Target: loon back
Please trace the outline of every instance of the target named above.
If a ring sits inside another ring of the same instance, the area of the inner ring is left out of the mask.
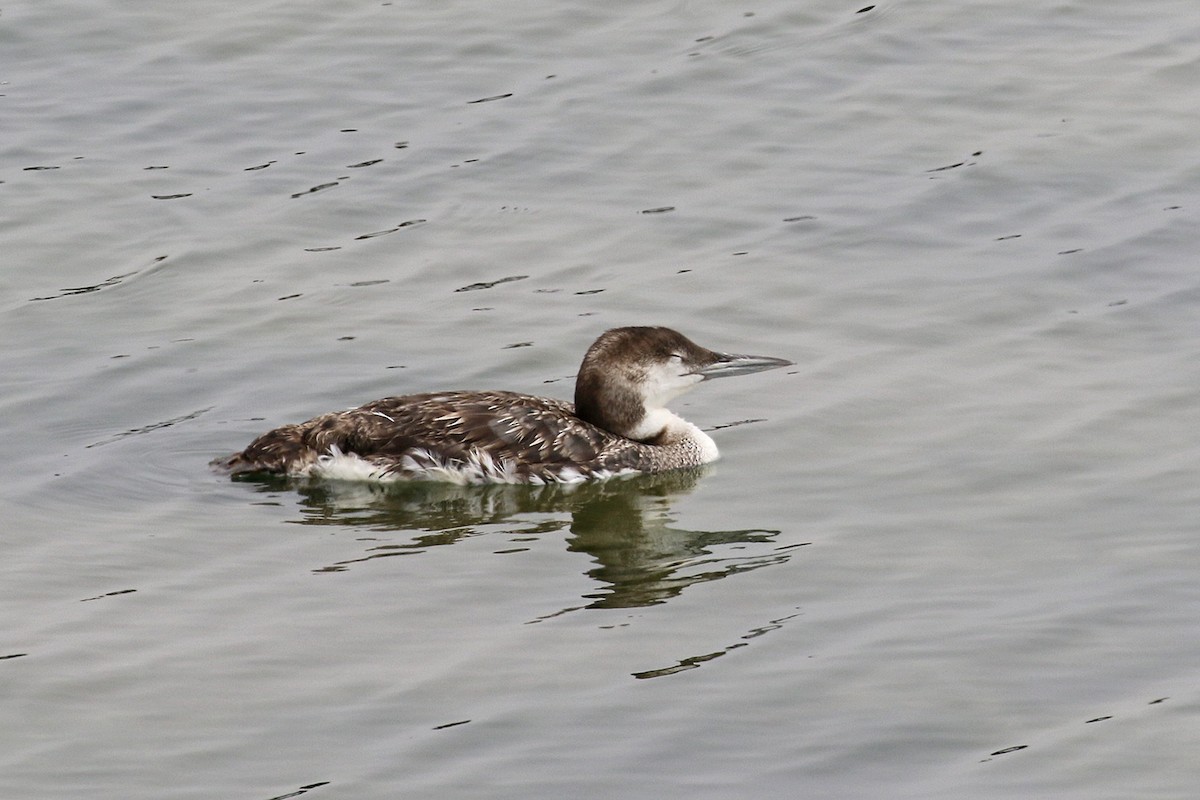
[[[385,481],[414,479],[448,480],[463,483],[531,483],[572,482],[630,472],[655,472],[703,464],[717,459],[717,449],[710,436],[666,409],[665,403],[707,378],[747,373],[791,364],[781,359],[721,354],[705,349],[668,328],[618,328],[606,332],[590,347],[577,374],[576,403],[503,391],[459,391],[388,397],[346,411],[327,413],[300,424],[286,425],[263,434],[241,452],[212,463],[233,473],[268,473]]]

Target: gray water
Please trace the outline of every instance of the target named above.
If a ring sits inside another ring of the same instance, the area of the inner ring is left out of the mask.
[[[7,798],[1012,798],[1187,798],[1200,783],[1200,411],[1200,226],[1200,7],[1190,0],[815,2],[414,3],[367,0],[179,4],[77,0],[0,9],[0,408],[5,444],[0,486],[0,796]],[[450,388],[501,388],[569,397],[579,355],[602,329],[623,324],[671,324],[710,348],[791,358],[796,367],[702,386],[675,409],[712,432],[724,456],[711,470],[559,490],[231,482],[205,466],[270,427],[390,394]]]

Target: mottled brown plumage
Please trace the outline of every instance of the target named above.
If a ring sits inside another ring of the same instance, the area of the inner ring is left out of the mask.
[[[716,458],[716,448],[708,436],[664,408],[666,401],[707,377],[766,369],[791,363],[777,359],[723,355],[703,348],[667,328],[620,328],[607,331],[590,347],[577,376],[576,403],[504,391],[458,391],[387,397],[347,411],[327,413],[300,424],[286,425],[259,436],[244,451],[213,463],[235,474],[256,472],[388,480],[427,478],[468,482],[568,482],[632,471],[655,472],[705,463]]]

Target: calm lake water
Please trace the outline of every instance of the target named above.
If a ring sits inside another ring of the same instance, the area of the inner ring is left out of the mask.
[[[722,798],[1189,798],[1200,783],[1200,149],[1200,7],[1192,0],[787,2],[441,3],[365,0],[177,4],[70,0],[5,5],[0,14],[0,247],[0,409],[5,443],[0,488],[0,796],[8,798]],[[233,482],[205,466],[270,427],[393,393],[495,387],[569,397],[579,356],[600,330],[621,324],[670,324],[711,348],[791,358],[796,367],[703,386],[675,407],[716,437],[724,459],[709,470],[558,490]]]

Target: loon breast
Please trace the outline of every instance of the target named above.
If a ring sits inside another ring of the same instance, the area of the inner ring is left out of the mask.
[[[575,403],[506,391],[456,391],[387,397],[349,410],[324,414],[302,423],[282,426],[259,436],[242,451],[212,464],[233,474],[260,473],[382,481],[425,479],[470,483],[535,483],[572,482],[632,472],[653,472],[696,466],[717,459],[717,448],[709,436],[665,408],[666,401],[707,378],[749,373],[792,363],[781,359],[728,355],[704,349],[667,328],[620,328],[607,331],[589,348],[577,377]]]

